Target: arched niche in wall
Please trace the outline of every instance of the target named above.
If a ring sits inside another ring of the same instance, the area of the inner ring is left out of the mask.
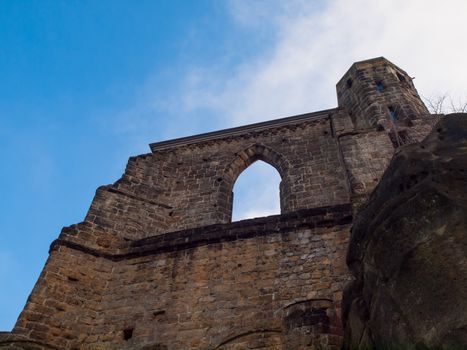
[[[213,349],[216,350],[226,350],[249,349],[261,348],[268,349],[282,349],[282,334],[281,330],[277,329],[253,329],[248,331],[230,336],[220,344]]]

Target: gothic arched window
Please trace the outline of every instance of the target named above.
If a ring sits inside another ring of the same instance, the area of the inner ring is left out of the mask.
[[[243,171],[236,180],[233,190],[233,200],[232,221],[236,221],[251,218],[280,214],[280,187],[281,177],[277,170],[272,166],[262,161],[256,161]]]

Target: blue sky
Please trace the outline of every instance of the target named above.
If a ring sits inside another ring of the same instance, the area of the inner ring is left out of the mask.
[[[383,55],[416,77],[415,83],[421,94],[428,97],[446,93],[456,98],[467,98],[466,33],[464,22],[467,5],[464,0],[448,0],[441,2],[432,0],[278,1],[202,1],[116,1],[27,1],[5,0],[0,2],[0,224],[0,330],[11,329],[47,258],[49,245],[63,227],[82,220],[98,186],[116,181],[121,175],[129,156],[149,152],[148,144],[157,141],[337,106],[333,86],[354,61]],[[258,163],[241,175],[236,188],[236,199],[251,205],[239,210],[236,217],[262,215],[277,211],[277,187],[279,179],[274,169]],[[256,187],[259,193],[246,192],[247,188]]]

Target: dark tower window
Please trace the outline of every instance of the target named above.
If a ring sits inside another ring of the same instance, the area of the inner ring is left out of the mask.
[[[398,115],[397,110],[392,106],[390,106],[388,107],[390,116],[392,120],[396,120],[398,119]]]
[[[383,92],[385,89],[385,87],[383,83],[381,82],[383,81],[376,81],[376,87],[379,92]]]
[[[400,82],[402,83],[406,82],[406,78],[401,74],[402,73],[396,72],[397,77]]]
[[[347,88],[351,88],[352,86],[352,79],[349,78],[346,83],[347,87]]]
[[[396,132],[392,131],[389,134],[389,136],[394,148],[396,149],[401,146],[412,142],[406,130]]]
[[[126,341],[132,338],[133,336],[133,328],[128,328],[123,330],[123,339]]]

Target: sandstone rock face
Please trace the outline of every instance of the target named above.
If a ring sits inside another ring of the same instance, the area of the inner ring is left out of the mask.
[[[421,143],[405,146],[396,153],[381,181],[372,194],[367,204],[356,216],[352,230],[347,258],[347,263],[356,279],[344,292],[343,311],[346,343],[345,348],[395,346],[401,348],[412,348],[418,346],[451,348],[467,344],[467,114],[454,114],[442,118],[431,133]]]

